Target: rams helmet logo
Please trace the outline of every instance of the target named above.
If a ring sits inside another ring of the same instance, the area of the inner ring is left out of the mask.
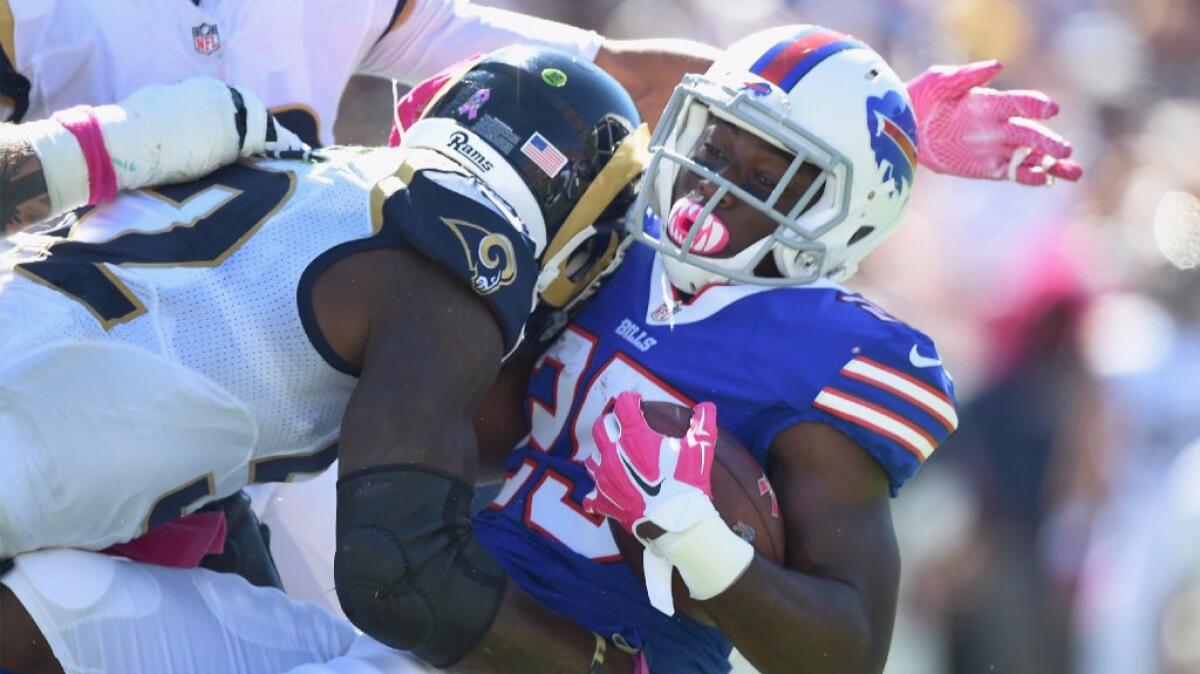
[[[477,293],[481,295],[488,295],[500,288],[512,284],[517,276],[516,252],[510,239],[504,235],[492,232],[481,226],[458,219],[442,217],[442,221],[454,234],[461,244],[472,277],[471,281]]]

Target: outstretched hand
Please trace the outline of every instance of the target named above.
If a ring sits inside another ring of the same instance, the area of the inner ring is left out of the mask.
[[[920,163],[937,172],[964,177],[1000,180],[1009,179],[1028,185],[1049,185],[1057,178],[1075,182],[1082,174],[1082,166],[1069,160],[1072,150],[1069,142],[1040,123],[1058,114],[1059,105],[1042,92],[1034,90],[996,90],[985,86],[999,73],[1004,65],[994,60],[959,66],[933,66],[910,81],[907,88],[915,109],[918,131],[918,156]]]

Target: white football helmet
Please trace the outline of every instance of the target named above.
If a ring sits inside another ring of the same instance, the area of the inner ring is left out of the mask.
[[[790,25],[757,32],[733,44],[704,75],[688,75],[676,89],[651,140],[652,157],[646,174],[647,186],[629,213],[641,215],[651,209],[660,217],[662,234],[646,233],[642,216],[626,219],[633,237],[661,251],[669,278],[678,289],[693,293],[706,284],[728,280],[763,285],[803,285],[824,277],[841,280],[855,272],[859,261],[897,225],[911,194],[916,162],[916,122],[904,84],[877,52],[851,37],[817,26]],[[707,125],[710,114],[754,134],[795,157],[782,179],[766,199],[760,199],[688,156]],[[707,219],[727,193],[746,202],[778,223],[776,231],[725,260],[703,255]],[[716,187],[681,242],[668,237],[667,218],[675,196],[672,192],[680,170],[693,172]],[[817,178],[788,213],[775,210],[786,186],[805,162],[820,170]],[[759,275],[754,271],[769,253],[784,278]]]

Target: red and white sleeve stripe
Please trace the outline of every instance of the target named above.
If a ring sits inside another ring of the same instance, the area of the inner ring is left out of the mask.
[[[834,386],[827,386],[815,397],[814,406],[835,416],[868,429],[892,440],[923,461],[929,457],[940,443],[916,422],[894,411]],[[954,404],[947,395],[913,376],[859,355],[847,363],[840,372],[843,376],[869,385],[910,404],[927,414],[950,433],[957,429],[958,419]]]

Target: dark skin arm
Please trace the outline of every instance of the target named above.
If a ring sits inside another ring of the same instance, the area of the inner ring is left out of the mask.
[[[522,345],[503,365],[497,379],[476,410],[474,423],[479,451],[479,466],[477,484],[503,481],[507,458],[528,432],[524,410],[525,396],[533,366],[540,354],[541,349]]]
[[[0,586],[0,669],[26,674],[62,674],[63,671],[53,654],[48,643],[23,606],[6,586]]]
[[[488,306],[465,284],[426,258],[410,251],[380,250],[353,255],[329,267],[316,282],[313,299],[319,325],[335,350],[363,371],[345,412],[340,443],[340,471],[342,475],[376,464],[419,463],[452,473],[471,483],[476,480],[479,449],[473,423],[477,409],[496,381],[504,351],[500,330]],[[510,583],[492,630],[460,667],[460,671],[576,674],[587,669],[596,642],[589,630],[551,613]],[[607,672],[632,672],[632,660],[623,654],[609,652]],[[522,431],[520,423],[508,423],[492,442],[504,442],[509,432]],[[496,400],[498,415],[520,410]]]
[[[900,564],[890,513],[888,483],[883,471],[864,450],[828,425],[799,423],[780,434],[770,448],[769,475],[779,498],[785,523],[787,569],[757,555],[746,573],[724,593],[702,603],[720,628],[750,662],[764,674],[803,672],[807,674],[877,674],[883,670],[890,643],[896,605]]]
[[[657,123],[672,93],[685,74],[706,72],[713,61],[722,52],[714,47],[692,40],[658,38],[634,40],[606,40],[597,53],[595,63],[615,78],[630,94],[643,120],[653,128]]]
[[[29,144],[17,135],[15,125],[0,125],[0,236],[6,236],[24,229],[51,216],[49,196],[41,163]]]

